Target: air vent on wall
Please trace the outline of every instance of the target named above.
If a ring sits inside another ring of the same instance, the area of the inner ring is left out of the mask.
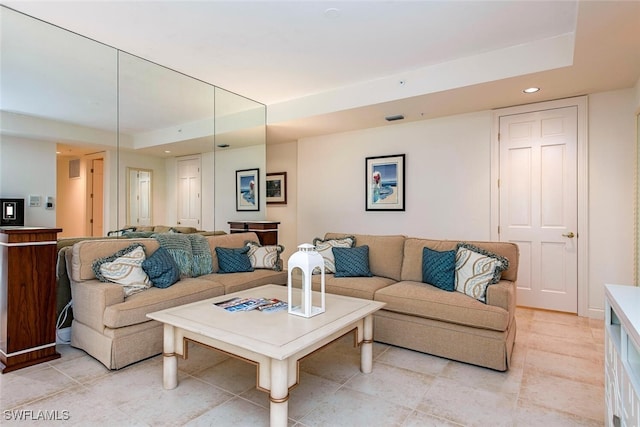
[[[79,178],[80,176],[80,159],[73,159],[69,161],[69,178]]]
[[[397,115],[387,116],[384,118],[388,121],[392,121],[403,120],[404,118],[404,116],[400,114],[401,115]]]

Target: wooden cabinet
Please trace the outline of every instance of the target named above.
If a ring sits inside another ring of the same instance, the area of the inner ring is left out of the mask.
[[[39,363],[59,358],[60,354],[56,352],[56,282],[55,271],[57,251],[57,235],[62,229],[32,227],[0,227],[0,371],[4,373]]]
[[[605,426],[640,426],[640,288],[633,286],[605,285],[605,412]]]
[[[230,229],[230,233],[250,232],[254,232],[258,235],[259,240],[262,245],[276,245],[278,242],[278,226],[281,222],[271,221],[229,221]]]

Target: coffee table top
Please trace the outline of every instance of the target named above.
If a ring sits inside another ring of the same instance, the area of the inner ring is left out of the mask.
[[[324,313],[308,318],[288,314],[287,310],[272,312],[262,312],[255,310],[244,312],[230,312],[213,304],[235,297],[274,298],[287,301],[287,286],[277,285],[265,285],[244,291],[237,292],[148,314],[147,317],[170,325],[277,359],[283,360],[318,341],[352,324],[383,307],[386,303],[325,293],[326,303]]]

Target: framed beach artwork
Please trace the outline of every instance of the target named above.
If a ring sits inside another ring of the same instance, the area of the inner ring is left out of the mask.
[[[287,204],[287,188],[286,184],[287,174],[286,172],[280,172],[276,173],[267,173],[266,178],[266,200],[267,204]]]
[[[367,157],[365,170],[366,176],[366,211],[405,211],[405,154],[394,155],[373,157]]]
[[[236,172],[236,211],[259,211],[259,168],[252,169],[238,170]]]

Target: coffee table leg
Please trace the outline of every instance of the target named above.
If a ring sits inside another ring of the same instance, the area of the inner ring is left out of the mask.
[[[175,342],[174,337],[175,331],[173,326],[164,323],[163,361],[163,383],[164,389],[172,389],[176,388],[178,383],[177,368],[177,356],[175,352]]]
[[[271,379],[270,402],[270,427],[286,427],[288,422],[288,401],[289,397],[288,388],[288,365],[286,360],[279,360],[271,359]]]
[[[361,371],[364,373],[371,373],[372,371],[373,338],[373,319],[372,315],[369,315],[364,318],[363,333],[363,341],[361,345]]]

